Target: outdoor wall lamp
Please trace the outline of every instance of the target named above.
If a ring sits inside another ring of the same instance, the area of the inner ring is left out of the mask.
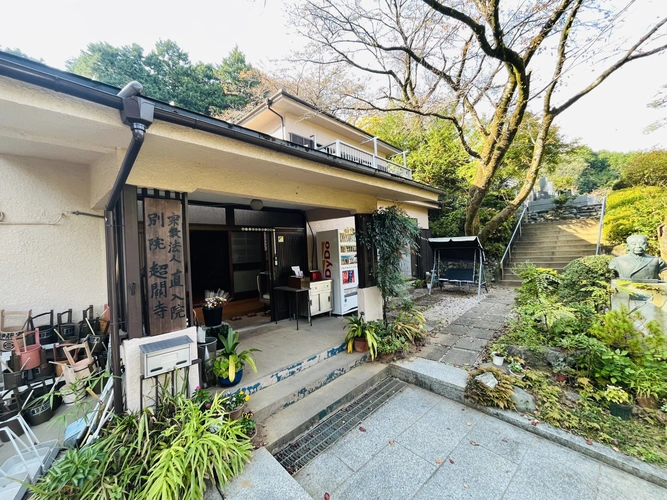
[[[262,200],[258,199],[254,199],[250,201],[250,206],[253,210],[258,211],[259,211],[263,208],[263,204]]]

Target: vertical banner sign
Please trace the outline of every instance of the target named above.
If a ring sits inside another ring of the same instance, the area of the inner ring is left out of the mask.
[[[144,225],[146,241],[146,261],[148,308],[147,313],[151,335],[157,335],[186,328],[185,282],[183,258],[182,206],[179,200],[144,198]]]

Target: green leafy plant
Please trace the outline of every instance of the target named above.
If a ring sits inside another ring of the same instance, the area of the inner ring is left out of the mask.
[[[231,412],[240,408],[247,403],[250,399],[250,395],[243,391],[239,391],[231,394],[226,394],[222,397],[221,404],[222,408],[227,412]]]
[[[55,463],[39,481],[29,487],[34,500],[58,500],[64,498],[91,499],[118,499],[155,500],[203,497],[206,478],[223,485],[240,472],[250,459],[252,446],[239,422],[224,418],[223,399],[218,395],[214,396],[208,408],[203,408],[200,401],[189,399],[182,393],[173,396],[163,391],[162,399],[154,411],[115,416],[109,424],[103,428],[98,439],[81,449],[70,449],[61,460]]]
[[[223,349],[218,351],[216,359],[214,363],[214,372],[216,376],[228,378],[233,383],[237,372],[244,368],[246,363],[250,366],[255,373],[257,373],[257,368],[252,353],[261,351],[259,349],[253,348],[237,352],[239,344],[239,333],[229,328],[226,337],[221,334],[219,337],[223,345]],[[224,369],[226,366],[226,375]]]
[[[608,385],[606,389],[602,393],[602,397],[608,401],[618,404],[627,404],[630,400],[629,395],[626,391],[619,387],[611,385]]]
[[[403,252],[418,252],[417,239],[420,233],[417,223],[412,219],[401,209],[395,206],[380,208],[373,212],[365,229],[357,233],[357,237],[362,244],[377,251],[377,263],[371,273],[374,280],[380,291],[383,301],[383,319],[387,322],[387,309],[389,301],[392,297],[401,296],[404,292],[404,283],[401,273],[401,263]]]
[[[588,302],[598,311],[609,305],[610,283],[614,276],[614,271],[609,268],[609,263],[613,257],[606,255],[595,255],[573,260],[565,267],[561,277],[561,283],[558,290],[558,297],[567,304],[574,304]]]
[[[377,338],[374,323],[365,321],[364,314],[360,313],[359,315],[353,315],[346,318],[347,322],[346,329],[347,327],[347,333],[345,339],[347,346],[348,353],[352,352],[354,344],[354,340],[357,338],[363,338],[368,342],[368,346],[371,359],[375,359],[377,355]]]
[[[408,345],[405,339],[401,337],[397,336],[389,336],[378,339],[378,354],[393,354],[399,352],[404,352],[408,349]]]
[[[240,420],[240,425],[245,435],[249,436],[254,434],[256,430],[256,423],[254,419],[254,415],[252,411],[248,411],[243,413],[242,417]]]

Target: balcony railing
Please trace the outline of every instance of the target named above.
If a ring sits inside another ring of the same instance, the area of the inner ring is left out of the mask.
[[[386,172],[400,176],[407,179],[412,179],[412,171],[406,167],[405,163],[402,165],[357,148],[339,140],[316,149],[348,160]]]

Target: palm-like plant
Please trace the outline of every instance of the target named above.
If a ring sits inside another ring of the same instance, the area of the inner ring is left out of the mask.
[[[255,348],[247,349],[237,353],[239,342],[239,334],[229,327],[226,339],[222,334],[218,335],[223,345],[223,349],[218,352],[217,356],[222,358],[220,364],[216,361],[214,368],[216,375],[226,377],[233,383],[237,372],[244,367],[246,363],[257,373],[255,361],[252,355],[253,352],[260,352],[260,350]],[[227,374],[220,370],[221,366],[227,368]]]
[[[367,342],[371,359],[375,359],[377,355],[377,338],[374,323],[365,321],[364,314],[361,313],[357,316],[351,316],[346,318],[348,324],[344,327],[348,329],[345,339],[347,343],[347,348],[349,353],[352,353],[355,338],[364,338]]]

